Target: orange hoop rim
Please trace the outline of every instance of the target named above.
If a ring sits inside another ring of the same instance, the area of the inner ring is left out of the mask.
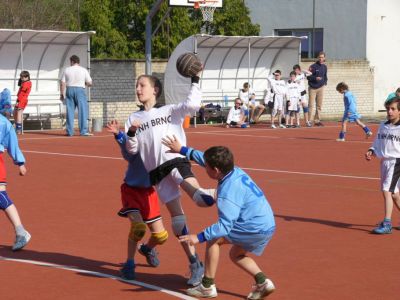
[[[219,1],[215,0],[198,0],[200,1],[195,1],[194,4],[194,9],[198,9],[202,6],[200,4],[204,5],[205,4],[209,3],[211,7],[211,5],[216,3]]]

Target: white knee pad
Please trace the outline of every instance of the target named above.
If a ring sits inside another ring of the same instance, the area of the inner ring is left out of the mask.
[[[172,217],[172,227],[174,234],[178,237],[180,236],[189,234],[189,232],[188,228],[186,224],[186,216],[184,215],[180,215]]]
[[[215,204],[215,189],[206,189],[200,188],[194,193],[193,197],[193,201],[194,200],[197,206],[204,207],[209,207]]]

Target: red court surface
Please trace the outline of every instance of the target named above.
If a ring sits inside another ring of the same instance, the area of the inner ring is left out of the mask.
[[[368,233],[383,217],[383,202],[379,187],[379,161],[365,162],[364,154],[372,142],[364,139],[363,131],[351,125],[346,143],[335,142],[339,128],[338,122],[321,128],[281,129],[273,130],[261,125],[246,129],[230,129],[201,126],[187,130],[188,145],[203,150],[212,145],[224,145],[231,148],[235,156],[236,164],[244,169],[264,191],[276,215],[277,232],[262,256],[255,259],[275,284],[278,290],[267,299],[292,300],[398,299],[400,292],[400,262],[399,258],[400,231],[394,230],[391,235],[378,236]],[[177,241],[170,232],[170,239],[158,249],[161,262],[160,268],[149,268],[142,256],[137,257],[137,282],[116,281],[120,265],[125,259],[128,221],[115,215],[120,207],[119,189],[126,167],[112,136],[105,132],[89,137],[63,137],[61,132],[27,133],[20,137],[20,145],[27,159],[28,175],[21,178],[10,159],[6,159],[8,174],[8,192],[19,210],[25,227],[32,233],[31,243],[22,251],[14,253],[10,250],[14,237],[12,228],[4,215],[0,220],[0,299],[192,299],[184,295],[188,264]],[[254,280],[229,261],[228,254],[229,246],[222,249],[216,281],[220,299],[244,299],[250,290]],[[191,232],[197,232],[216,221],[216,208],[197,208],[188,197],[184,196],[183,205],[187,213]],[[207,187],[216,186],[199,166],[192,166],[201,184]],[[162,211],[167,228],[171,229],[169,216],[164,206]],[[197,246],[200,256],[204,257],[205,244]],[[397,225],[399,218],[396,210],[392,221]],[[50,264],[43,267],[36,262]],[[378,128],[372,125],[373,132]]]

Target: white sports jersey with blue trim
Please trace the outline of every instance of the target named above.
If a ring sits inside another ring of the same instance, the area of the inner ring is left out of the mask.
[[[170,136],[175,135],[178,140],[181,144],[186,144],[186,137],[182,125],[184,118],[189,115],[192,115],[200,109],[202,94],[198,83],[192,83],[190,92],[186,100],[178,104],[167,105],[157,108],[154,107],[147,111],[138,111],[131,114],[125,124],[125,132],[127,133],[132,123],[136,120],[140,122],[140,127],[138,128],[134,137],[129,137],[126,142],[126,146],[127,152],[131,154],[140,153],[144,165],[147,171],[151,171],[165,162],[177,157],[183,157],[179,154],[166,152],[170,149],[161,143],[161,139],[166,136]]]
[[[371,148],[374,152],[374,153],[378,158],[391,159],[396,158],[400,158],[400,123],[393,125],[387,121],[381,123],[377,134],[374,142]]]

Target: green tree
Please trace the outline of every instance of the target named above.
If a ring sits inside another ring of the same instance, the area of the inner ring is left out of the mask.
[[[92,37],[92,56],[100,58],[143,58],[145,53],[145,26],[146,18],[156,0],[80,0],[84,2],[81,10],[82,30],[96,30],[96,35]],[[153,38],[152,43],[152,58],[166,58],[181,41],[189,36],[200,32],[202,21],[201,11],[190,8],[173,7]],[[209,27],[211,34],[232,35],[258,35],[260,30],[259,25],[251,23],[248,9],[242,0],[224,0],[224,5],[222,9],[217,9],[214,15],[214,21]],[[168,10],[168,1],[164,1],[159,11],[153,19],[152,26],[154,30]]]
[[[48,30],[79,30],[78,19],[79,2],[85,0],[71,0],[67,1],[63,0],[0,0],[0,28],[21,29]]]
[[[104,0],[100,1],[96,0],[85,0],[81,10],[81,27],[87,30],[96,30],[96,35],[92,36],[91,43],[92,57],[101,58],[124,58],[129,57],[129,53],[127,37],[115,27],[115,16],[112,4],[115,5],[114,1],[108,0]]]

